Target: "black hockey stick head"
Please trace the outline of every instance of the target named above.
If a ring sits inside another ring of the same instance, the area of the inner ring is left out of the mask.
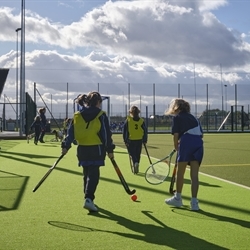
[[[126,192],[130,195],[132,195],[136,193],[136,190],[134,189],[132,190],[126,190]]]
[[[131,195],[135,193],[136,191],[135,189],[131,190],[130,189],[121,172],[115,160],[114,159],[113,157],[111,160],[111,161],[119,178],[121,183],[123,186],[127,194]]]

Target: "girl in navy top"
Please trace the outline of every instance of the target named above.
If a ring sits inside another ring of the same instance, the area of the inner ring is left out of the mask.
[[[168,111],[166,111],[166,115],[174,115],[173,120],[172,127],[172,131],[174,147],[177,152],[177,165],[176,186],[176,190],[175,195],[171,198],[165,200],[166,204],[178,207],[182,207],[182,199],[181,195],[184,181],[184,176],[187,165],[190,165],[191,189],[191,210],[197,211],[199,208],[197,197],[199,185],[199,180],[198,176],[199,172],[199,168],[202,161],[203,155],[203,132],[201,126],[199,122],[190,112],[190,104],[186,101],[182,99],[174,99],[171,103]]]

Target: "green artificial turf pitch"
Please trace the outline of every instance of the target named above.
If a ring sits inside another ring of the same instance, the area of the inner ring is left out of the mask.
[[[186,173],[183,195],[184,208],[179,209],[167,206],[164,201],[168,196],[169,178],[163,183],[159,185],[151,185],[145,181],[144,172],[149,165],[147,156],[143,154],[140,165],[140,172],[137,176],[131,173],[128,156],[123,144],[121,135],[114,135],[114,141],[117,146],[115,150],[115,158],[125,178],[131,189],[136,188],[138,200],[133,202],[123,188],[110,161],[106,158],[106,166],[101,168],[101,178],[96,194],[95,203],[99,206],[100,213],[90,213],[82,207],[83,203],[82,182],[82,169],[77,166],[76,147],[72,147],[69,152],[59,163],[48,178],[34,194],[32,190],[41,178],[57,159],[61,151],[59,142],[50,142],[50,137],[45,137],[46,143],[35,146],[32,142],[4,140],[0,142],[1,149],[0,156],[0,250],[72,249],[193,249],[249,249],[250,239],[249,179],[250,173],[249,134],[209,134],[204,136],[205,155],[201,168],[199,198],[201,211],[197,212],[190,211],[189,203],[190,199],[190,190],[189,169]],[[148,149],[153,161],[163,157],[172,150],[172,135],[161,135],[149,135]]]

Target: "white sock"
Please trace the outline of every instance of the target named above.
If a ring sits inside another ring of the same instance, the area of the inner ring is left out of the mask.
[[[181,193],[177,193],[177,191],[175,194],[175,198],[178,200],[182,199],[181,198]]]

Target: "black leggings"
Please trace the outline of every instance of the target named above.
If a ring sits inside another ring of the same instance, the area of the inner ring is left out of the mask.
[[[95,198],[95,194],[94,196],[98,183],[99,183],[100,173],[100,166],[83,166],[83,191],[85,195],[85,199],[88,198],[92,200],[92,202]]]
[[[128,151],[130,155],[132,158],[133,163],[140,163],[141,152],[142,148],[142,140],[130,140],[128,148]]]

